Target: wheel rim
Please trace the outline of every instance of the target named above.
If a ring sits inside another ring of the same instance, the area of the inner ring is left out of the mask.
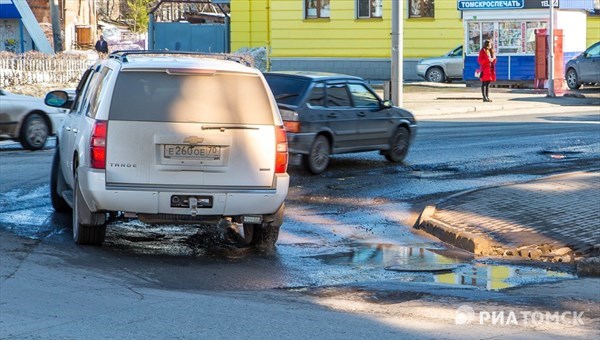
[[[26,132],[26,137],[29,144],[35,147],[39,147],[45,144],[48,134],[48,129],[45,123],[39,118],[35,118],[37,119],[32,120],[28,126]]]
[[[313,147],[313,151],[311,154],[311,162],[315,170],[319,171],[323,169],[327,166],[329,156],[329,152],[327,142],[322,139],[318,139]]]
[[[439,69],[435,68],[436,69],[432,69],[429,74],[429,80],[432,82],[441,82],[442,78],[442,75]]]
[[[571,71],[568,72],[567,77],[567,83],[569,87],[576,87],[577,85],[577,77],[575,72],[571,70]]]
[[[395,136],[392,146],[392,153],[398,157],[402,157],[408,148],[408,138],[407,133],[405,130],[401,129]]]

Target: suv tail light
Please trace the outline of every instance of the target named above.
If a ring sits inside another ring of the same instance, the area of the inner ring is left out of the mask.
[[[287,141],[286,130],[281,126],[277,126],[275,131],[276,137],[276,156],[275,169],[275,173],[285,173],[287,169],[288,161],[288,146]]]
[[[280,108],[280,113],[282,118],[284,122],[284,126],[287,132],[297,133],[300,132],[300,125],[299,116],[297,112],[291,110],[283,109]]]
[[[90,143],[91,167],[95,169],[106,169],[106,149],[107,127],[107,121],[96,121],[93,127],[92,132]]]

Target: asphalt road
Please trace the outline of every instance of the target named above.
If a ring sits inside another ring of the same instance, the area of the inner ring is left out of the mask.
[[[0,144],[0,248],[1,252],[0,337],[69,338],[145,337],[310,338],[350,338],[414,336],[433,337],[452,335],[469,337],[519,334],[523,336],[581,335],[585,337],[597,334],[597,281],[574,279],[571,268],[562,266],[550,268],[476,259],[409,228],[423,205],[455,192],[490,184],[526,180],[549,174],[596,167],[600,156],[600,127],[597,114],[579,113],[428,122],[420,122],[418,136],[405,164],[390,164],[376,153],[335,156],[328,173],[313,177],[300,168],[291,168],[292,181],[286,209],[286,219],[275,256],[263,256],[238,246],[230,227],[149,226],[130,221],[109,226],[106,245],[100,248],[75,246],[70,237],[70,217],[52,212],[47,187],[53,147],[39,152],[25,152],[12,142]],[[456,327],[453,320],[455,308],[465,303],[483,308],[488,302],[503,303],[506,308],[571,308],[587,312],[587,327],[571,328],[547,326],[541,334],[538,328]],[[460,266],[460,270],[489,272],[499,267],[512,269],[514,288],[505,292],[493,290],[497,283],[486,279],[448,285],[437,269],[453,269]],[[578,302],[565,306],[553,294],[566,297],[573,293]],[[530,287],[552,287],[547,293]],[[405,303],[413,306],[408,313]]]

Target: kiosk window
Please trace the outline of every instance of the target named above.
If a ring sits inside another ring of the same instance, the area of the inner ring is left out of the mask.
[[[547,22],[543,22],[535,21],[533,22],[527,22],[526,25],[526,53],[530,54],[534,54],[535,52],[535,30],[538,29],[546,28],[547,26]]]
[[[478,53],[482,46],[482,42],[486,40],[494,41],[494,22],[471,22],[468,24],[469,36],[469,40],[468,53]]]
[[[499,30],[498,53],[503,54],[507,54],[522,53],[522,38],[521,22],[499,22]]]
[[[434,0],[409,0],[408,3],[409,7],[408,10],[409,14],[409,18],[419,18],[423,17],[432,18],[434,17]]]

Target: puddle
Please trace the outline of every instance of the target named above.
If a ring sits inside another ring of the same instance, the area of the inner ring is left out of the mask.
[[[397,273],[404,281],[408,278],[415,282],[423,282],[466,287],[475,287],[488,290],[496,290],[536,283],[543,283],[576,278],[575,275],[557,270],[535,267],[498,263],[483,263],[473,262],[473,259],[464,253],[435,248],[401,246],[389,244],[354,244],[349,251],[331,254],[318,255],[312,257],[328,265],[374,268]]]

